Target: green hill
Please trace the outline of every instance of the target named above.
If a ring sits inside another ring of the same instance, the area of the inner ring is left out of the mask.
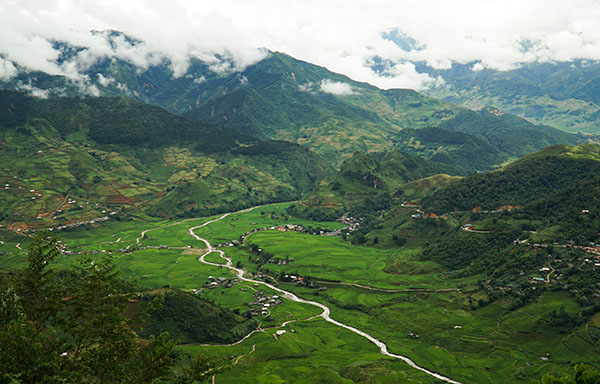
[[[410,181],[440,173],[453,172],[452,168],[440,163],[426,160],[420,157],[394,150],[383,154],[366,155],[361,152],[355,152],[353,156],[344,162],[338,174],[322,181],[316,189],[306,196],[293,208],[293,214],[320,220],[326,220],[334,219],[349,211],[356,215],[371,213],[375,211],[389,208],[393,203],[393,198],[397,193],[398,189]]]
[[[209,302],[197,295],[175,289],[169,289],[156,293],[152,292],[142,295],[140,303],[145,305],[158,295],[162,296],[163,304],[150,315],[149,319],[145,322],[140,336],[146,338],[152,335],[157,336],[164,332],[169,332],[169,337],[183,344],[198,343],[206,343],[225,344],[237,341],[250,332],[256,325],[255,321],[243,317],[231,311]]]
[[[261,141],[226,127],[189,121],[158,108],[123,98],[59,98],[43,100],[4,90],[0,95],[0,156],[2,163],[0,178],[2,185],[0,219],[5,226],[22,229],[78,223],[103,217],[116,218],[127,212],[147,213],[166,217],[202,215],[276,201],[292,200],[309,191],[322,179],[332,174],[332,168],[317,155],[296,144],[277,141]]]
[[[425,208],[441,213],[457,210],[469,210],[478,206],[485,210],[492,210],[504,205],[523,205],[531,203],[541,198],[595,179],[600,171],[600,163],[599,159],[600,149],[597,145],[583,144],[574,147],[564,146],[554,146],[527,156],[499,170],[485,174],[472,174],[451,184],[423,201]]]
[[[269,57],[241,72],[245,80],[244,84],[230,90],[183,114],[189,118],[221,123],[260,137],[283,139],[308,146],[332,162],[341,164],[340,158],[347,158],[355,151],[381,151],[389,147],[388,139],[392,133],[407,128],[416,128],[435,125],[455,114],[458,109],[452,105],[429,98],[410,90],[396,90],[384,91],[364,83],[354,81],[345,76],[333,73],[324,68],[300,61],[280,53],[272,53]],[[339,90],[330,90],[328,86],[338,86]]]
[[[600,115],[600,94],[599,90],[600,66],[598,62],[576,60],[571,62],[555,62],[522,64],[519,68],[507,71],[499,71],[488,69],[477,71],[470,70],[474,63],[464,64],[453,64],[452,68],[445,70],[434,70],[422,65],[418,66],[420,71],[443,77],[448,86],[431,89],[427,94],[458,104],[477,109],[490,105],[540,124],[546,124],[571,132],[599,133],[598,126]]]

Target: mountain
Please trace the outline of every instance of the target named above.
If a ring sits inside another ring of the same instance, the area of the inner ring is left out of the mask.
[[[598,128],[600,121],[600,62],[577,60],[570,62],[526,63],[513,70],[503,71],[484,69],[477,71],[471,70],[476,63],[462,64],[453,64],[451,68],[443,70],[435,70],[423,64],[417,66],[418,71],[441,77],[446,81],[446,86],[430,89],[427,94],[464,106],[477,109],[491,105],[539,124],[545,124],[571,132],[600,133]]]
[[[160,107],[191,120],[204,121],[232,128],[239,132],[265,140],[283,140],[300,144],[314,151],[337,168],[357,150],[365,153],[386,151],[396,148],[406,152],[420,154],[440,162],[449,162],[463,174],[495,168],[508,160],[553,144],[576,144],[576,138],[536,125],[490,108],[477,112],[406,89],[383,90],[278,52],[264,51],[264,59],[240,69],[228,58],[222,57],[219,65],[192,57],[185,73],[175,72],[169,60],[159,60],[146,67],[137,67],[131,63],[114,58],[102,58],[84,69],[79,80],[36,72],[20,71],[16,77],[0,82],[1,88],[27,91],[40,96],[65,95],[124,96]],[[62,53],[56,62],[73,64],[86,50],[56,42]],[[96,32],[116,46],[125,42],[133,48],[143,43],[115,31]],[[443,131],[416,132],[424,128],[439,128]],[[471,136],[452,135],[445,131],[462,132]]]
[[[398,151],[393,150],[384,154],[373,154],[367,155],[361,152],[355,152],[352,157],[343,163],[339,172],[336,176],[327,178],[320,183],[318,187],[290,209],[291,214],[319,220],[328,220],[335,219],[349,211],[356,215],[367,213],[388,208],[393,204],[392,199],[400,187],[414,180],[435,174],[453,172],[451,167]]]
[[[23,229],[71,224],[107,217],[123,218],[132,213],[145,213],[166,217],[202,215],[268,202],[292,200],[309,191],[323,178],[332,174],[332,168],[319,156],[296,144],[276,141],[262,141],[223,126],[186,120],[159,108],[124,98],[53,98],[45,100],[3,90],[0,94],[0,155],[2,166],[0,180],[2,184],[0,219],[8,227]]]
[[[380,151],[389,147],[388,142],[390,135],[402,129],[423,127],[437,124],[455,114],[457,107],[425,96],[411,90],[394,90],[384,91],[364,83],[354,81],[345,76],[333,73],[321,67],[297,60],[280,53],[272,53],[269,57],[240,73],[247,81],[244,86],[217,97],[201,106],[185,113],[186,117],[198,120],[216,121],[249,133],[264,137],[283,139],[308,146],[326,158],[341,163],[339,153],[344,159],[356,151]]]
[[[15,78],[0,81],[0,88],[25,91],[40,96],[76,96],[85,94],[95,96],[125,96],[163,108],[173,113],[183,115],[188,119],[206,121],[232,127],[242,132],[264,139],[286,140],[307,146],[334,164],[339,165],[356,150],[381,151],[389,147],[388,135],[401,129],[436,125],[460,110],[457,106],[428,97],[411,90],[381,90],[365,83],[357,82],[319,66],[295,59],[283,53],[265,51],[265,58],[252,65],[236,70],[234,64],[224,57],[219,67],[192,57],[186,72],[175,75],[169,61],[163,60],[142,68],[125,61],[109,57],[101,58],[81,72],[84,80],[21,70]],[[78,62],[85,49],[56,41],[56,47],[63,53],[57,60],[57,64]],[[116,31],[97,32],[114,46],[125,42],[133,48],[143,43]]]

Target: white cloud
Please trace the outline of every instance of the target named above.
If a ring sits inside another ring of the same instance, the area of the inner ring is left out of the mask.
[[[477,72],[482,70],[486,68],[479,62],[476,62],[471,68],[472,71]]]
[[[303,84],[298,84],[298,86],[299,90],[305,92],[314,93],[315,91],[314,83],[312,82],[308,82]]]
[[[43,90],[35,87],[28,83],[20,83],[17,88],[22,91],[24,91],[30,95],[36,97],[43,99],[47,99],[49,97],[50,91],[48,90]]]
[[[105,87],[109,86],[113,81],[114,83],[114,78],[104,76],[100,73],[97,74],[98,82],[101,86]]]
[[[347,83],[334,81],[330,79],[323,79],[320,84],[320,91],[336,95],[351,95],[356,94],[352,86]]]
[[[447,68],[454,62],[464,63],[479,62],[481,67],[506,70],[525,62],[581,59],[600,60],[600,3],[595,0],[516,0],[494,1],[466,0],[387,0],[373,1],[313,0],[293,1],[263,0],[252,2],[240,0],[176,0],[170,1],[122,0],[42,0],[12,1],[0,1],[0,53],[4,58],[0,63],[0,77],[14,76],[13,63],[31,70],[67,76],[76,81],[84,81],[80,73],[100,59],[115,57],[144,69],[168,61],[176,77],[185,75],[192,57],[202,58],[216,73],[236,72],[264,58],[267,54],[262,48],[279,51],[383,88],[421,88],[437,85],[439,80],[417,72],[413,62],[424,61],[437,68]],[[56,61],[62,53],[53,45],[53,41],[66,41],[73,45],[85,48],[72,60],[62,63]],[[124,32],[142,42],[131,42],[122,37],[88,32],[92,30],[104,31],[113,29]],[[368,65],[375,56],[389,63],[387,72],[376,72]]]
[[[18,72],[15,66],[14,66],[12,62],[5,60],[1,57],[0,58],[0,80],[5,80],[3,81],[9,80],[17,75]]]
[[[196,84],[200,84],[206,81],[206,80],[205,76],[201,76],[197,78],[194,78],[193,82]]]
[[[238,74],[237,77],[239,81],[241,86],[247,86],[249,82],[249,81],[247,77],[240,74]]]

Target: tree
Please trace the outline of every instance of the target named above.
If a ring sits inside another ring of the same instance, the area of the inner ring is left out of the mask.
[[[25,383],[63,382],[118,383],[149,383],[166,376],[169,372],[172,362],[170,354],[175,342],[168,341],[166,333],[149,340],[140,340],[135,331],[136,325],[141,323],[140,318],[153,309],[154,305],[150,305],[138,317],[125,317],[126,305],[135,294],[132,285],[121,280],[110,256],[98,259],[83,258],[66,271],[58,271],[54,268],[48,268],[53,260],[59,255],[56,239],[43,234],[36,237],[28,251],[28,266],[5,280],[0,288],[0,370],[0,383],[20,382]]]
[[[540,381],[534,380],[530,383],[535,384],[600,384],[600,373],[592,368],[583,364],[579,364],[574,367],[574,372],[573,376],[556,377],[552,375],[548,374],[544,375]]]

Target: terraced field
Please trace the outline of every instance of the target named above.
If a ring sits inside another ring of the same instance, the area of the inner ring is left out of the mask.
[[[289,231],[269,230],[253,233],[239,246],[226,246],[256,228],[269,228],[289,224],[335,229],[341,227],[341,223],[316,223],[287,216],[285,209],[289,203],[258,207],[250,212],[238,213],[196,230],[197,234],[215,244],[226,244],[221,249],[249,276],[275,283],[270,276],[292,275],[313,283],[304,285],[297,280],[280,281],[277,286],[302,298],[322,303],[330,308],[332,318],[368,333],[386,343],[390,352],[407,356],[421,366],[464,383],[503,383],[524,382],[545,372],[567,373],[574,359],[597,366],[599,348],[584,326],[577,327],[570,333],[560,334],[554,329],[538,325],[543,317],[560,307],[573,314],[578,313],[579,305],[563,292],[546,292],[534,302],[515,311],[506,311],[502,299],[482,308],[476,304],[482,293],[475,289],[477,277],[463,278],[445,273],[433,263],[418,261],[416,249],[384,250],[350,245],[339,237],[314,235]],[[181,370],[198,352],[217,357],[228,368],[214,377],[215,382],[232,383],[331,382],[335,383],[380,382],[436,383],[436,379],[410,367],[403,362],[382,356],[377,347],[366,339],[316,317],[322,310],[310,305],[284,300],[281,305],[271,306],[267,315],[258,314],[259,328],[241,342],[230,346],[185,344],[179,347]],[[155,289],[168,286],[192,291],[224,307],[244,314],[258,292],[269,297],[280,294],[266,287],[239,281],[231,287],[204,288],[211,278],[235,279],[235,274],[226,268],[201,264],[197,261],[205,246],[188,236],[188,229],[206,222],[209,218],[174,221],[156,219],[103,223],[84,231],[62,232],[63,242],[72,252],[97,251],[99,255],[112,250],[114,260],[126,278],[135,278],[141,288]],[[28,238],[0,231],[0,251],[10,250],[11,254],[0,255],[2,267],[22,265],[25,251],[16,247],[26,248]],[[294,260],[284,265],[276,263],[256,264],[252,244],[280,259]],[[74,261],[78,255],[63,255],[58,266]],[[214,252],[205,257],[211,262],[224,262]],[[129,247],[132,252],[118,252]]]

